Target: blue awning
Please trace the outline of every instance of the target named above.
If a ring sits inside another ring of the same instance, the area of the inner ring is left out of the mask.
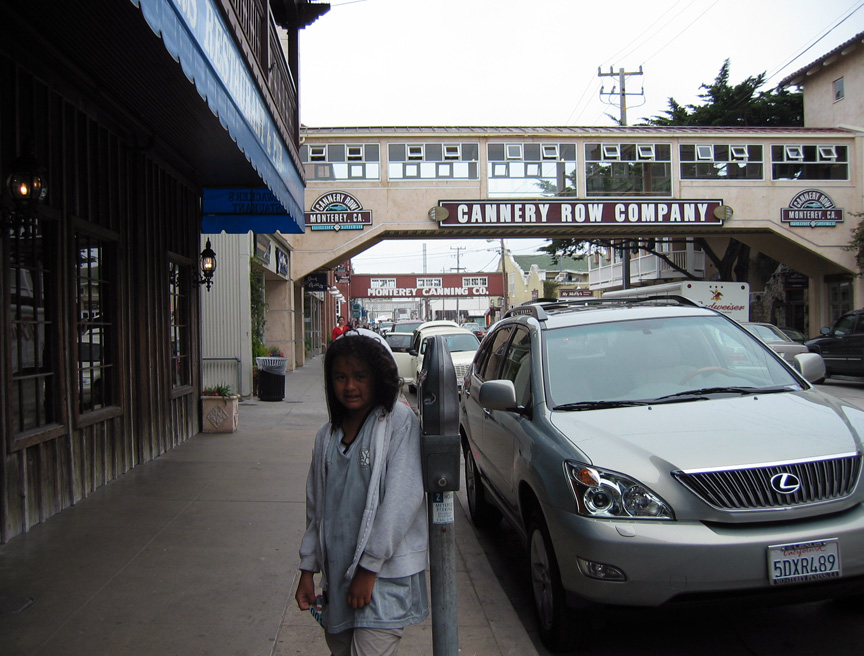
[[[203,190],[202,209],[202,233],[207,234],[225,232],[231,234],[242,234],[252,231],[258,234],[272,234],[276,232],[289,233],[302,233],[303,231],[284,210],[280,202],[268,188],[208,188]],[[294,227],[286,229],[290,223]]]
[[[277,232],[302,233],[305,229],[303,208],[304,185],[285,144],[233,40],[212,0],[129,0],[139,8],[152,30],[161,37],[169,53],[179,62],[184,73],[245,155],[283,209],[283,213],[264,216],[253,214],[232,214],[220,222],[218,216],[209,217],[202,231],[206,233],[244,233],[251,230],[260,234]]]

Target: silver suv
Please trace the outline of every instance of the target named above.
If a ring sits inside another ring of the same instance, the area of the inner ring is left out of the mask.
[[[528,548],[535,606],[541,637],[550,649],[567,648],[580,625],[570,608],[591,603],[655,607],[675,600],[714,598],[762,593],[792,602],[800,592],[808,599],[864,594],[864,486],[860,485],[864,410],[823,395],[808,382],[824,377],[824,361],[814,353],[800,354],[792,366],[735,322],[713,310],[656,300],[538,304],[515,308],[489,332],[465,377],[460,406],[460,430],[464,448],[466,489],[472,521],[479,526],[496,524],[503,514],[523,536]]]

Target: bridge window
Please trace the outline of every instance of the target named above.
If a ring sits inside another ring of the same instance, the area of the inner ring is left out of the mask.
[[[396,288],[396,278],[371,278],[370,281],[370,288]]]
[[[300,152],[301,159],[304,163],[304,169],[308,181],[334,180],[380,180],[380,144],[320,144],[318,145],[302,145]]]
[[[395,181],[409,179],[469,179],[478,180],[478,161],[479,145],[475,143],[430,143],[418,144],[390,143],[388,147],[388,179]]]
[[[480,277],[462,277],[462,287],[488,287],[488,277],[484,276]]]
[[[521,197],[575,196],[577,188],[576,144],[506,143],[491,143],[487,145],[488,174],[488,189],[490,198]]]
[[[671,144],[620,143],[614,144],[586,143],[585,147],[586,171],[586,196],[667,196],[671,194]]]
[[[762,180],[764,176],[763,149],[761,145],[690,144],[681,144],[679,150],[681,179],[721,180],[726,179],[741,179]]]
[[[848,180],[849,176],[848,155],[848,147],[831,145],[771,145],[772,165],[772,180]]]
[[[435,278],[416,278],[417,288],[435,288],[443,286],[443,279],[439,277]]]

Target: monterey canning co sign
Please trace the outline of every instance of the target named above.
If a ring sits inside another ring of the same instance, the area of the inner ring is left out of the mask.
[[[677,226],[688,226],[723,225],[724,209],[720,200],[630,200],[578,201],[563,199],[544,199],[538,200],[483,201],[440,201],[437,219],[442,227],[448,228],[494,226],[528,224],[533,226],[580,225],[650,225],[665,224]]]

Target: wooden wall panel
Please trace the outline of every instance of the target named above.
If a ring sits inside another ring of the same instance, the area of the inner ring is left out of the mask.
[[[63,358],[56,366],[64,412],[60,434],[13,449],[8,391],[0,392],[0,425],[4,426],[0,454],[0,542],[6,542],[36,524],[89,496],[99,487],[184,442],[198,431],[198,287],[187,280],[192,367],[190,385],[174,389],[170,348],[169,257],[180,256],[194,268],[200,246],[200,188],[176,173],[169,164],[139,147],[140,138],[124,125],[123,118],[96,112],[100,99],[77,95],[65,96],[56,87],[31,75],[0,54],[0,166],[5,172],[18,153],[17,133],[24,128],[37,128],[45,143],[39,151],[50,172],[50,193],[45,211],[55,218],[50,237],[60,255],[50,283],[58,294],[58,325],[71,327],[76,322],[76,258],[71,252],[76,226],[89,225],[102,234],[117,234],[116,331],[119,341],[117,371],[119,393],[117,406],[93,414],[84,421],[78,417],[74,393],[76,364],[71,346],[77,338],[72,329],[61,331],[52,347]],[[0,317],[4,348],[0,353],[1,388],[6,390],[11,376],[9,361],[9,322]],[[3,235],[0,286],[4,307],[9,304],[8,255],[9,239]]]

